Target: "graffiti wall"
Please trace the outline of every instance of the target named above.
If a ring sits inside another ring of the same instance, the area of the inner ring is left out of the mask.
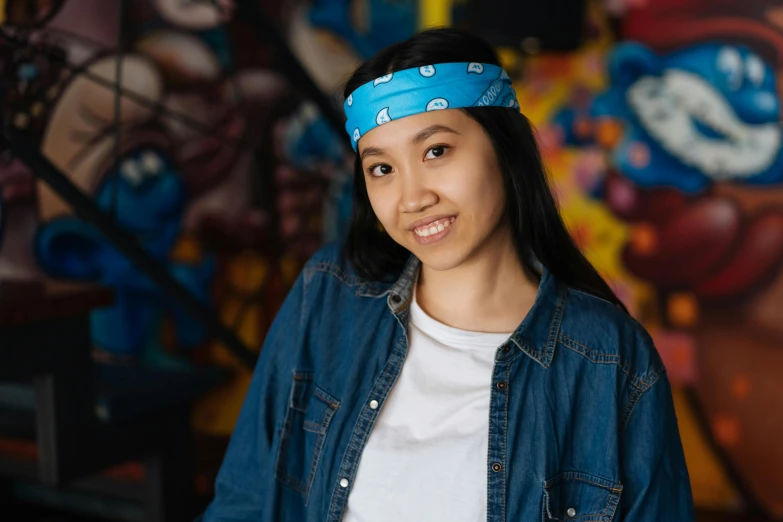
[[[210,304],[247,345],[257,350],[275,312],[303,262],[338,228],[347,211],[345,176],[340,148],[319,113],[291,86],[249,24],[236,20],[236,4],[231,0],[213,2],[86,0],[0,1],[3,112],[6,120],[119,225],[135,235],[142,247],[203,303]],[[9,150],[0,151],[0,278],[52,278],[103,284],[115,289],[117,305],[91,315],[95,359],[104,364],[143,364],[162,369],[186,370],[200,364],[220,364],[234,371],[231,383],[207,398],[197,411],[195,422],[205,432],[224,437],[231,432],[251,372],[220,345],[210,342],[203,328],[126,259],[94,227],[76,217],[74,210],[43,182],[37,180]],[[277,1],[262,6],[269,18],[281,17]],[[315,159],[313,151],[332,151]]]
[[[564,212],[576,238],[633,311],[650,328],[674,385],[677,409],[697,504],[704,508],[752,510],[783,518],[783,451],[778,441],[783,434],[783,398],[780,378],[783,359],[783,270],[783,154],[781,150],[780,74],[783,45],[783,13],[776,2],[718,2],[669,0],[612,6],[620,17],[620,40],[596,38],[585,50],[571,57],[533,59],[521,84],[523,107],[539,125]],[[606,34],[601,17],[593,13],[593,33]]]
[[[650,330],[669,371],[697,505],[703,509],[752,511],[783,519],[783,384],[783,165],[780,97],[783,92],[783,10],[771,0],[596,0],[590,4],[587,43],[578,53],[527,57],[501,49],[506,68],[514,74],[522,110],[536,125],[564,217],[576,241],[632,311]],[[249,23],[237,16],[235,1],[138,0],[121,13],[119,0],[8,0],[0,2],[2,93],[4,117],[119,225],[134,233],[141,244],[199,299],[212,305],[248,346],[258,347],[279,304],[304,261],[320,244],[344,232],[349,209],[350,162],[323,116],[296,90]],[[139,361],[165,369],[219,364],[233,370],[233,379],[200,403],[193,420],[200,431],[225,438],[231,432],[250,374],[225,348],[208,340],[206,333],[9,152],[0,150],[0,277],[26,278],[45,277],[102,283],[116,289],[117,306],[93,315],[95,358],[108,365]],[[422,5],[412,0],[291,0],[261,3],[319,87],[339,104],[340,85],[360,60],[417,29]]]

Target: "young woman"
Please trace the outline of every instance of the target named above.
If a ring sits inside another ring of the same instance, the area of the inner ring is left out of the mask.
[[[666,373],[650,338],[573,244],[558,213],[528,120],[520,113],[515,93],[492,48],[482,40],[451,30],[431,30],[384,50],[357,69],[345,90],[346,127],[357,153],[352,223],[345,245],[327,245],[306,264],[271,328],[216,484],[216,497],[204,516],[204,521],[433,522],[577,521],[686,522],[694,519],[689,482]]]

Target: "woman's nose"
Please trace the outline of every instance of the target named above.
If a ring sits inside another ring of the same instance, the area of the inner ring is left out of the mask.
[[[416,179],[405,179],[402,183],[402,192],[401,203],[403,212],[418,212],[435,204],[438,200],[437,194],[432,188],[428,187]]]

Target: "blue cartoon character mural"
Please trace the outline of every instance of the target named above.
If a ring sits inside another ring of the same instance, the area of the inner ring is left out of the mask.
[[[135,235],[142,247],[203,302],[207,302],[213,271],[213,259],[207,254],[192,263],[171,261],[170,257],[181,232],[191,193],[172,133],[159,121],[157,105],[167,101],[166,85],[153,61],[141,53],[128,53],[120,60],[113,54],[96,55],[85,64],[86,75],[75,74],[63,83],[56,77],[42,88],[51,104],[42,114],[41,134],[34,136],[43,154],[120,226]],[[193,321],[144,276],[93,227],[75,216],[74,210],[39,180],[37,187],[38,227],[33,246],[40,268],[50,276],[70,280],[95,282],[114,289],[116,306],[93,312],[91,319],[95,354],[102,361],[123,362],[141,359],[157,367],[187,366],[183,359],[171,357],[162,346],[161,326],[169,319],[173,321],[177,348],[198,347],[205,339],[203,327]],[[135,94],[136,98],[122,97],[118,101],[114,92],[91,80],[90,74],[114,81],[120,63],[124,87]]]
[[[41,32],[43,41],[57,41],[63,48],[59,54],[78,61],[86,74],[49,74],[31,102],[30,114],[13,116],[37,132],[31,137],[48,159],[120,225],[136,235],[142,246],[203,302],[209,301],[213,277],[213,257],[193,239],[207,221],[234,232],[251,212],[250,178],[255,174],[254,149],[248,138],[251,118],[263,119],[268,101],[282,93],[284,82],[275,74],[248,68],[230,77],[227,71],[236,69],[224,25],[232,17],[235,2],[184,3],[173,0],[154,0],[143,8],[133,5],[126,22],[139,29],[121,56],[109,51],[117,44],[116,4],[98,0],[67,2]],[[65,279],[94,281],[115,288],[117,307],[93,315],[94,344],[99,355],[123,360],[140,356],[153,363],[179,366],[182,361],[169,357],[161,346],[174,344],[181,349],[200,345],[206,341],[202,326],[193,322],[128,263],[98,232],[75,217],[72,209],[40,182],[36,190],[39,227],[34,246],[39,266],[49,275]],[[111,87],[118,72],[129,95],[118,97]],[[166,334],[173,330],[177,339],[170,343]],[[79,36],[103,46],[85,44]],[[46,100],[46,107],[38,107],[37,100]],[[109,87],[93,80],[102,77]],[[261,139],[258,131],[251,140]]]
[[[783,129],[779,123],[780,109],[775,74],[770,65],[746,46],[710,43],[696,44],[662,56],[641,44],[630,42],[618,45],[609,56],[610,87],[583,110],[566,109],[556,117],[569,143],[581,145],[596,142],[606,151],[610,168],[597,192],[616,215],[629,222],[639,224],[641,240],[628,242],[623,254],[623,262],[631,272],[663,289],[686,290],[707,301],[723,301],[750,296],[778,272],[783,256],[783,208],[747,213],[732,198],[719,194],[721,185],[743,185],[750,189],[783,183]],[[583,121],[590,121],[591,134],[579,133]]]
[[[171,313],[175,321],[178,345],[182,347],[195,347],[205,338],[203,329],[163,294],[158,286],[141,273],[90,224],[72,216],[60,216],[41,225],[35,240],[36,253],[43,268],[51,275],[68,279],[95,281],[113,288],[116,294],[116,306],[92,313],[93,340],[98,355],[111,359],[133,358],[156,340],[150,338],[150,333],[158,331],[164,313]],[[167,258],[180,232],[180,225],[185,205],[185,192],[180,173],[175,170],[169,158],[160,150],[143,147],[125,154],[116,171],[109,170],[93,195],[97,205],[108,214],[114,216],[118,225],[134,234],[148,253],[169,269],[176,279],[204,302],[208,301],[208,290],[213,271],[213,260],[208,256],[199,264],[171,263]],[[145,355],[157,354],[157,358],[146,360],[154,364],[164,361],[159,352],[151,351]]]
[[[758,56],[745,47],[716,44],[697,45],[660,57],[641,44],[627,43],[617,47],[610,57],[609,66],[612,85],[608,92],[598,98],[592,108],[594,118],[608,117],[623,120],[626,132],[611,154],[611,163],[627,177],[641,187],[672,186],[688,194],[698,193],[717,181],[733,181],[757,184],[776,183],[783,180],[783,156],[780,152],[781,139],[780,112],[774,71]],[[648,161],[640,161],[633,148],[641,143],[649,148]]]

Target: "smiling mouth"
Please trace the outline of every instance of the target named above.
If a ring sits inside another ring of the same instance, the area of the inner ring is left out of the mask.
[[[429,245],[440,242],[450,233],[453,228],[457,216],[452,216],[439,219],[428,224],[417,227],[411,230],[413,236],[418,243],[422,245]]]
[[[627,93],[628,103],[636,114],[643,128],[672,156],[717,181],[755,176],[769,169],[777,157],[781,141],[781,128],[777,122],[749,124],[741,120],[722,94],[699,76],[685,71],[674,70],[666,72],[663,76],[645,76],[630,87]]]
[[[453,222],[456,218],[455,216],[451,216],[451,217],[439,219],[429,224],[414,228],[413,231],[418,237],[427,237],[441,232],[450,227]]]

